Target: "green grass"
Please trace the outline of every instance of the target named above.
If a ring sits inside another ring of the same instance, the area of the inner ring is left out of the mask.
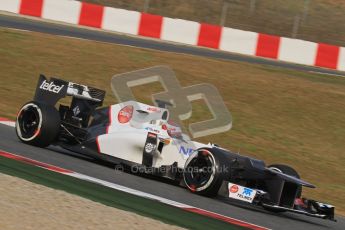
[[[13,119],[21,105],[32,99],[38,76],[41,72],[49,76],[57,76],[67,80],[105,89],[107,93],[105,105],[117,103],[110,90],[110,80],[113,75],[157,65],[168,65],[174,70],[182,86],[187,86],[200,83],[210,83],[217,87],[233,117],[233,128],[228,132],[197,139],[203,142],[212,142],[242,154],[265,160],[267,164],[284,163],[293,166],[305,180],[315,184],[318,189],[305,189],[305,196],[337,205],[337,212],[345,212],[345,197],[338,194],[344,194],[345,188],[345,141],[345,78],[326,76],[312,73],[289,70],[273,67],[206,58],[188,55],[163,52],[69,38],[40,34],[0,29],[0,50],[6,50],[6,55],[0,55],[0,99],[0,115]],[[147,87],[133,87],[134,94],[139,101],[150,102],[152,93],[161,91],[160,84],[152,84]],[[201,120],[210,115],[203,102],[197,101],[193,106],[192,118],[186,124]]]
[[[166,205],[159,202],[122,192],[96,184],[71,177],[50,171],[34,166],[23,163],[10,159],[0,157],[0,173],[3,173],[30,181],[39,184],[56,189],[65,191],[109,206],[136,213],[141,215],[159,220],[163,222],[191,229],[245,229],[241,227],[233,225],[214,219],[185,211],[181,209]]]
[[[173,18],[177,18],[219,25],[221,21],[221,16],[224,3],[228,2],[227,15],[224,26],[245,30],[277,35],[291,37],[296,16],[300,19],[298,24],[299,28],[297,32],[296,38],[311,41],[328,43],[343,46],[345,45],[345,14],[344,16],[345,5],[344,1],[338,0],[309,0],[308,10],[305,12],[305,0],[233,0],[226,1],[222,0],[177,0],[173,1],[159,0],[150,0],[148,13],[161,15]],[[109,6],[131,10],[140,11],[144,11],[144,0],[85,0],[83,1]],[[255,7],[251,11],[250,3],[255,1]]]

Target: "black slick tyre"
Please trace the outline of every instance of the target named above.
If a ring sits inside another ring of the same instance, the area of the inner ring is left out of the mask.
[[[281,164],[274,164],[267,167],[271,169],[291,176],[298,178],[299,180],[300,178],[300,176],[296,170],[291,167],[287,165]],[[271,212],[279,213],[284,212],[286,211],[278,208],[268,207],[263,206],[264,208],[265,209]],[[297,191],[296,198],[301,198],[302,190],[302,186],[298,186]]]
[[[45,147],[49,145],[55,141],[59,133],[61,120],[58,112],[54,106],[44,104],[36,102],[28,102],[21,108],[18,114],[15,125],[16,134],[21,141],[27,144],[36,146],[41,147]]]
[[[225,180],[229,174],[230,169],[227,164],[226,156],[221,152],[214,149],[208,149],[200,149],[191,154],[185,164],[183,175],[184,182],[188,189],[192,192],[201,195],[212,197],[216,196],[220,187],[221,187],[223,180]]]

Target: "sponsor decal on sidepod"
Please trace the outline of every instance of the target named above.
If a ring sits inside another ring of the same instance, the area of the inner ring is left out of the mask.
[[[237,193],[238,191],[238,186],[236,185],[232,185],[229,190],[230,193]]]
[[[183,147],[185,146],[180,146],[179,151],[180,154],[182,154],[187,157],[193,153],[194,151],[194,149],[193,148]]]
[[[231,183],[228,183],[229,197],[234,199],[241,200],[247,202],[252,203],[254,198],[256,194],[256,190],[242,186]]]

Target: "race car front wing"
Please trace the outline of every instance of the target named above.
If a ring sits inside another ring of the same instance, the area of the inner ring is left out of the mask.
[[[336,219],[334,219],[334,206],[327,204],[322,203],[314,200],[310,200],[305,198],[298,198],[295,200],[295,204],[293,208],[281,207],[281,206],[265,204],[266,203],[262,203],[260,204],[264,207],[269,208],[277,210],[286,211],[302,214],[313,217],[332,220],[332,221],[336,221]]]
[[[334,214],[335,208],[334,206],[317,201],[305,198],[296,198],[292,207],[287,207],[275,204],[271,204],[267,202],[268,193],[264,191],[255,189],[249,188],[226,181],[223,181],[223,184],[220,189],[218,195],[228,199],[232,199],[239,200],[243,202],[248,203],[255,205],[261,206],[266,209],[275,212],[282,212],[286,211],[305,215],[318,218],[327,219],[332,221],[336,221]]]

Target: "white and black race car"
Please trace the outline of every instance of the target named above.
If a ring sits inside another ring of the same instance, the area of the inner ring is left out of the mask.
[[[268,166],[262,161],[235,153],[212,144],[205,144],[190,140],[187,135],[183,134],[179,127],[169,122],[169,111],[165,108],[167,103],[160,101],[157,106],[148,105],[133,101],[129,101],[102,108],[105,92],[94,88],[54,78],[48,80],[41,74],[33,101],[26,103],[20,110],[17,117],[15,130],[19,139],[24,143],[40,147],[46,147],[52,144],[79,153],[119,165],[139,169],[144,172],[171,179],[176,181],[194,193],[210,197],[221,196],[261,206],[268,210],[276,212],[288,211],[326,219],[334,220],[334,206],[308,199],[302,198],[302,186],[314,188],[312,184],[301,180],[297,172],[289,166],[280,164]],[[58,101],[67,96],[72,96],[72,103],[68,106],[60,104],[57,110],[56,105]]]

